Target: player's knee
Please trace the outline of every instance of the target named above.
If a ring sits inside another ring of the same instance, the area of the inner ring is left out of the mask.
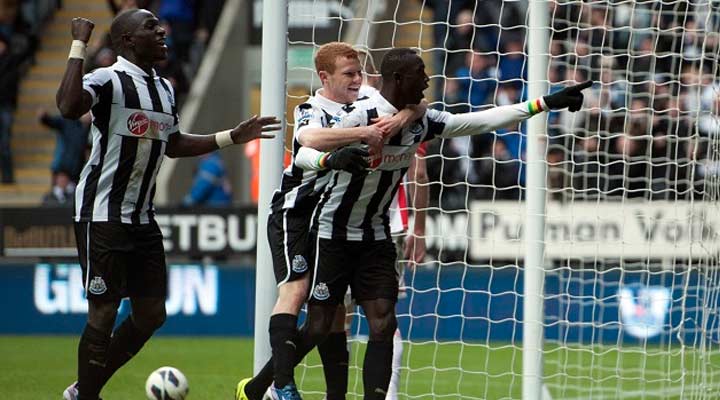
[[[278,295],[278,303],[287,308],[300,309],[307,299],[308,285],[304,280],[300,280],[287,283],[280,287]]]
[[[119,302],[111,301],[113,302],[103,302],[91,301],[89,305],[88,318],[88,324],[98,330],[105,332],[110,332],[114,325],[117,315],[117,311],[119,306]]]
[[[315,307],[309,309],[308,318],[303,327],[303,329],[308,336],[311,342],[316,345],[325,340],[331,329],[334,318],[335,307]]]
[[[146,332],[153,332],[162,326],[166,320],[167,316],[164,304],[161,306],[156,306],[140,311],[133,310],[133,321],[137,327],[139,329]]]
[[[397,320],[395,315],[392,311],[368,320],[370,335],[370,340],[379,341],[392,341],[394,333],[397,328]]]

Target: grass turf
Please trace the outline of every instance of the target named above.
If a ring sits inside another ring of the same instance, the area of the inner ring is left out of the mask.
[[[612,347],[559,347],[547,345],[545,359],[545,380],[554,398],[633,399],[705,397],[711,398],[719,393],[720,359],[715,353],[710,357],[690,351],[680,354],[677,348],[665,349],[658,347],[617,349]],[[485,346],[454,343],[415,343],[405,348],[400,399],[518,399],[521,393],[521,352],[516,346],[499,343],[489,349]],[[190,400],[232,399],[235,384],[240,377],[250,376],[252,367],[252,340],[245,338],[198,338],[158,336],[152,339],[138,356],[116,374],[102,392],[106,400],[144,400],[144,382],[149,373],[160,366],[169,365],[179,368],[190,379]],[[75,379],[77,337],[59,336],[0,336],[0,383],[4,400],[29,400],[60,399],[63,389]],[[296,369],[296,379],[305,394],[304,400],[323,399],[324,381],[317,354],[313,352],[305,363],[310,366]],[[351,367],[348,399],[358,399],[362,389],[360,368]],[[350,365],[362,365],[364,345],[354,343]]]

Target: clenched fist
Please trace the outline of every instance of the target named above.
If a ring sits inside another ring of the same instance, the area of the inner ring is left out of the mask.
[[[77,17],[73,19],[71,25],[71,31],[73,40],[79,40],[88,43],[89,40],[95,25],[91,20],[83,18]]]

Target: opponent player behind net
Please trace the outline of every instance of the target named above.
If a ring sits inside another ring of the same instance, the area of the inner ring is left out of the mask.
[[[308,260],[312,260],[311,219],[329,175],[327,171],[305,173],[293,163],[284,171],[280,187],[274,194],[268,219],[268,237],[279,294],[269,324],[272,358],[254,378],[241,380],[236,389],[236,399],[259,400],[270,386],[270,396],[280,399],[299,399],[293,376],[294,367],[324,336],[309,336],[306,330],[297,330],[297,315],[307,299],[309,287]],[[424,114],[425,109],[416,107],[399,112],[397,116],[377,120],[374,125],[344,129],[330,129],[369,95],[376,92],[372,87],[362,86],[362,72],[357,51],[345,43],[333,42],[319,47],[315,59],[316,70],[323,86],[304,103],[295,108],[295,129],[293,141],[293,157],[305,144],[324,149],[338,149],[316,160],[320,169],[340,169],[359,174],[367,166],[366,157],[380,150],[384,139]],[[347,365],[348,357],[345,345],[345,333],[342,328],[339,333],[328,336],[326,345],[320,345],[319,351],[324,362],[330,398],[343,398],[347,387],[341,380],[347,380]],[[344,146],[361,141],[369,145],[369,150]],[[313,134],[311,141],[304,141],[308,132]]]
[[[369,339],[363,365],[364,400],[385,400],[391,375],[393,336],[397,326],[395,309],[398,293],[398,279],[395,271],[396,251],[391,239],[388,212],[390,203],[420,144],[438,137],[447,138],[485,133],[520,122],[544,111],[567,108],[573,112],[580,110],[583,100],[582,90],[590,86],[590,81],[578,85],[567,87],[553,94],[521,103],[499,107],[477,112],[458,114],[429,110],[417,121],[385,142],[381,152],[371,159],[371,169],[359,172],[333,171],[318,208],[315,224],[318,231],[315,259],[315,270],[308,310],[307,329],[315,336],[326,335],[330,330],[334,315],[349,285],[355,299],[363,309],[369,325]],[[420,104],[429,81],[423,60],[410,48],[391,49],[383,59],[381,67],[382,89],[337,124],[337,128],[359,127],[371,124],[374,118],[395,113],[411,104]],[[297,166],[309,170],[318,170],[318,160],[327,155],[304,146],[295,160]]]

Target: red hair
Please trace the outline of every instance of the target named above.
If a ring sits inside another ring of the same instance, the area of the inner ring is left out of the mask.
[[[344,58],[359,59],[358,52],[349,45],[341,42],[331,42],[321,46],[318,50],[314,58],[316,72],[325,71],[331,74],[335,72],[336,62],[336,58]]]

